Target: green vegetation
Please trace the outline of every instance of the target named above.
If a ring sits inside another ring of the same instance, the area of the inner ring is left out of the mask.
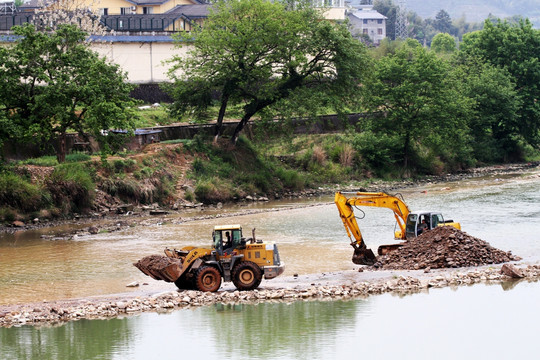
[[[131,87],[126,81],[126,75],[120,71],[119,66],[108,63],[88,48],[84,42],[86,34],[74,25],[59,25],[55,31],[36,31],[33,25],[27,24],[23,26],[16,26],[11,30],[19,38],[13,47],[0,47],[0,110],[0,144],[7,140],[38,144],[43,147],[53,140],[58,140],[57,157],[59,162],[64,162],[66,153],[66,132],[75,130],[80,134],[88,133],[105,143],[110,137],[101,136],[100,130],[113,128],[132,129],[132,120],[135,114],[131,110],[132,100],[128,97]]]
[[[309,104],[312,112],[322,106],[341,103],[337,108],[342,108],[344,103],[361,92],[360,86],[369,62],[365,49],[359,42],[353,39],[346,26],[325,20],[321,12],[313,8],[309,2],[295,2],[294,7],[286,2],[274,2],[263,0],[223,0],[215,2],[213,9],[203,27],[198,28],[178,39],[183,42],[193,39],[189,57],[174,57],[169,74],[174,83],[169,89],[174,102],[172,112],[178,116],[193,112],[203,116],[213,103],[212,95],[219,92],[219,110],[215,132],[215,141],[221,135],[223,121],[230,106],[242,105],[242,114],[230,140],[235,144],[248,121],[255,116],[260,116],[276,107],[291,106],[301,109]],[[318,101],[306,101],[311,98]]]
[[[378,48],[368,48],[350,37],[341,26],[322,21],[309,9],[302,6],[290,12],[284,3],[271,3],[261,0],[235,0],[219,3],[207,26],[195,33],[195,56],[204,56],[205,62],[193,57],[182,63],[176,57],[175,68],[187,70],[187,78],[177,78],[171,89],[175,102],[171,107],[173,117],[163,108],[143,110],[142,124],[163,124],[182,114],[187,121],[199,124],[218,118],[215,136],[173,140],[151,145],[138,153],[122,150],[129,135],[109,135],[102,148],[102,155],[117,152],[114,158],[102,157],[98,160],[84,153],[67,154],[65,163],[52,156],[2,164],[0,176],[0,219],[8,221],[42,211],[57,216],[89,211],[100,199],[113,197],[114,202],[170,205],[183,196],[184,200],[211,203],[227,201],[249,195],[268,196],[329,184],[364,183],[376,178],[391,180],[457,171],[476,165],[540,159],[540,63],[540,30],[533,29],[528,21],[511,23],[487,20],[483,29],[466,35],[456,48],[457,36],[447,13],[441,12],[430,26],[437,33],[429,49],[423,45],[430,30],[426,28],[422,40],[383,41]],[[37,132],[50,139],[53,135],[63,138],[63,118],[72,119],[72,109],[60,116],[54,99],[72,96],[55,90],[61,83],[51,83],[23,101],[47,112],[35,113],[7,102],[8,94],[23,94],[32,78],[8,75],[7,69],[20,69],[10,54],[0,51],[5,64],[0,73],[0,141],[17,139],[24,142]],[[126,120],[125,102],[116,103],[85,110],[83,105],[76,105],[77,111],[86,111],[83,123],[69,122],[71,130],[90,132],[114,124],[96,119],[121,113],[120,120]],[[335,114],[346,130],[324,135],[295,134],[293,118],[301,116],[307,121],[306,129],[316,124],[319,114]],[[231,135],[222,135],[220,121],[232,118],[240,120],[242,125]],[[366,113],[355,125],[348,124],[344,115],[355,112]],[[24,33],[40,47],[42,35],[26,28]],[[31,57],[30,50],[18,48],[22,65]],[[249,118],[255,122],[243,136],[238,135]],[[65,36],[78,38],[80,33],[67,29]],[[87,88],[106,94],[98,83]],[[73,45],[82,55],[87,56],[86,50]],[[284,30],[296,30],[295,36]]]

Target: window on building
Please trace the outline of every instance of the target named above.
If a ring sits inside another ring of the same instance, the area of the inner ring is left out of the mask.
[[[363,29],[363,34],[368,34],[368,29],[366,28]]]
[[[152,14],[154,13],[153,9],[155,8],[152,7],[143,7],[143,14]]]
[[[101,16],[105,16],[108,15],[108,8],[101,8],[99,9],[99,13]]]
[[[367,19],[363,19],[363,24],[367,24],[368,22],[368,20]]]
[[[378,24],[382,24],[383,22],[383,20],[382,19],[378,19],[377,22]]]
[[[120,11],[121,15],[129,15],[133,13],[133,11],[131,7],[124,7],[120,8]]]
[[[377,31],[378,35],[382,35],[383,33],[383,29],[382,28],[378,28]]]

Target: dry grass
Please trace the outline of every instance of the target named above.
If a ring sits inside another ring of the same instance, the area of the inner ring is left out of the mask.
[[[353,148],[350,144],[345,144],[340,154],[339,155],[340,164],[344,167],[352,167],[354,159],[355,153],[355,152]]]
[[[321,146],[317,145],[313,147],[312,158],[313,161],[321,165],[323,165],[325,164],[327,159],[327,155],[325,151]]]

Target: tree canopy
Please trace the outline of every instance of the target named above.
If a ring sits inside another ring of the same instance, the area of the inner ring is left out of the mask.
[[[540,50],[540,31],[533,29],[531,23],[527,20],[514,24],[500,21],[494,22],[486,20],[483,30],[466,35],[460,47],[460,57],[462,62],[480,62],[489,64],[503,70],[509,74],[514,85],[514,91],[522,103],[517,110],[517,119],[513,118],[508,120],[505,130],[510,135],[520,137],[533,146],[540,146],[540,104],[538,100],[540,96]]]
[[[373,122],[371,129],[374,133],[392,137],[396,153],[395,158],[401,161],[405,175],[419,162],[409,160],[417,158],[423,149],[434,149],[438,152],[432,155],[456,162],[465,161],[467,150],[459,146],[466,143],[467,136],[466,119],[471,102],[457,91],[456,83],[450,73],[450,68],[447,62],[428,51],[415,41],[409,40],[394,53],[381,58],[377,63],[373,82],[367,84],[371,109],[375,111],[382,111],[383,115]]]
[[[120,71],[118,66],[109,63],[87,47],[83,42],[87,34],[73,25],[60,25],[57,30],[50,32],[37,32],[32,25],[14,27],[12,32],[20,38],[12,48],[0,48],[0,108],[4,121],[10,124],[11,130],[0,134],[12,140],[37,143],[42,145],[58,138],[57,156],[60,163],[64,160],[66,151],[65,144],[65,136],[68,131],[75,131],[84,136],[88,133],[100,138],[100,131],[115,128],[132,129],[132,115],[129,107],[132,102],[129,97],[131,86],[127,84],[125,74]]]
[[[248,121],[255,115],[285,100],[291,100],[308,87],[312,93],[323,92],[328,97],[336,96],[341,98],[352,97],[361,92],[360,85],[369,63],[364,46],[352,37],[346,26],[325,20],[319,10],[296,3],[293,9],[285,3],[263,0],[231,0],[217,2],[205,25],[193,33],[193,40],[188,58],[176,56],[170,74],[174,82],[171,93],[175,101],[173,110],[177,115],[196,109],[201,110],[210,105],[209,94],[218,93],[220,110],[217,121],[216,137],[220,135],[222,121],[229,105],[242,105],[243,113],[231,141],[236,142],[240,133]],[[182,37],[180,42],[189,42],[190,38]]]

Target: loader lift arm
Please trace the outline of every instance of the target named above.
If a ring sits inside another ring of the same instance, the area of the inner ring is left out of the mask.
[[[381,192],[354,192],[348,193],[336,192],[335,197],[335,202],[349,238],[354,249],[352,261],[356,264],[371,265],[375,263],[376,258],[372,251],[366,247],[354,213],[353,207],[358,206],[384,207],[392,210],[400,229],[396,235],[396,239],[405,240],[406,236],[405,227],[407,217],[410,211],[405,203],[400,198]],[[353,194],[353,197],[348,198],[343,194]]]

